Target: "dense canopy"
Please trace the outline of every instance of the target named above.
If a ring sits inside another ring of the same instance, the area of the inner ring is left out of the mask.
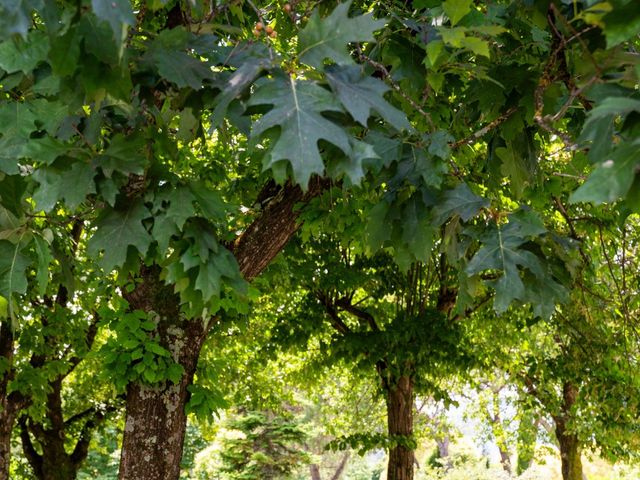
[[[120,479],[178,480],[193,454],[187,424],[217,432],[223,410],[244,440],[221,441],[220,478],[292,478],[303,467],[317,480],[325,447],[346,450],[329,477],[341,478],[353,451],[387,450],[386,480],[413,479],[418,466],[416,450],[425,436],[437,443],[441,459],[448,432],[443,417],[433,414],[423,426],[419,400],[451,405],[462,392],[473,390],[492,405],[487,418],[505,470],[512,474],[507,432],[500,429],[500,395],[515,394],[521,441],[527,426],[532,446],[545,420],[561,454],[563,480],[582,479],[581,451],[589,448],[612,461],[633,461],[638,452],[638,290],[640,286],[640,8],[635,0],[229,1],[199,0],[0,0],[0,478],[74,479],[86,474],[100,439],[113,438]],[[303,410],[323,426],[312,442],[291,418]],[[360,395],[387,419],[385,430],[358,410]],[[312,398],[331,399],[307,406]]]

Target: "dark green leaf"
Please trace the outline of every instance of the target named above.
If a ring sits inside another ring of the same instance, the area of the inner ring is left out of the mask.
[[[441,225],[450,218],[456,215],[462,218],[462,220],[467,221],[478,213],[480,209],[488,206],[489,202],[485,199],[474,194],[464,182],[455,188],[444,193],[442,201],[435,206],[433,210],[433,221],[434,225]]]
[[[114,267],[124,265],[129,247],[135,247],[141,255],[145,254],[151,242],[151,237],[142,223],[142,221],[151,215],[142,202],[135,202],[125,210],[107,209],[95,223],[97,230],[89,241],[88,250],[89,255],[96,255],[101,251],[105,252],[99,263],[105,271],[111,271]]]
[[[280,135],[265,160],[265,168],[269,168],[283,160],[288,160],[291,164],[295,180],[305,189],[312,174],[323,174],[324,166],[318,147],[318,141],[322,139],[334,144],[347,154],[351,154],[349,139],[344,129],[322,116],[323,112],[343,110],[331,94],[314,82],[301,80],[299,81],[281,76],[263,84],[250,100],[249,105],[273,105],[272,109],[252,125],[252,136],[257,137],[273,127],[280,126]]]
[[[398,130],[411,129],[410,125],[404,113],[394,107],[385,100],[383,94],[390,90],[384,83],[377,79],[363,75],[362,68],[355,66],[344,67],[338,66],[331,66],[326,69],[326,73],[329,83],[346,109],[356,121],[366,127],[369,118],[372,114],[372,110],[376,112],[386,121]]]
[[[124,38],[126,31],[125,25],[131,26],[135,25],[135,17],[129,0],[91,0],[92,7],[95,14],[98,18],[108,23],[113,31],[114,37],[119,44]]]
[[[0,44],[0,68],[10,73],[21,71],[27,75],[41,62],[45,60],[49,46],[48,37],[43,32],[35,31],[31,31],[26,40],[16,39],[6,40]]]
[[[352,0],[339,4],[328,17],[322,19],[318,11],[314,11],[306,26],[299,32],[298,49],[302,62],[320,69],[325,59],[329,59],[333,62],[339,64],[351,64],[353,61],[348,51],[348,44],[352,42],[370,42],[374,41],[373,33],[385,26],[386,20],[374,20],[370,14],[349,18],[348,13]]]

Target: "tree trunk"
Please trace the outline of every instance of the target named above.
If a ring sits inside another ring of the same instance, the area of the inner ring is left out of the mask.
[[[499,446],[498,447],[500,456],[501,460],[500,460],[503,470],[510,475],[511,475],[512,471],[511,461],[510,456],[508,451],[507,451],[503,448]]]
[[[350,456],[350,453],[347,451],[343,456],[331,479],[332,480],[339,480],[344,472],[345,469]]]
[[[570,417],[572,408],[576,401],[578,392],[574,385],[568,382],[563,385],[563,392],[562,415],[553,417],[556,425],[555,431],[559,446],[561,458],[561,467],[563,480],[583,480],[580,446],[580,442],[576,434],[569,432],[567,426],[567,421]]]
[[[183,443],[186,429],[186,417],[185,408],[189,395],[187,388],[191,383],[196,369],[199,353],[206,336],[204,322],[200,319],[186,320],[181,317],[179,299],[171,286],[167,286],[160,278],[160,269],[156,267],[141,267],[142,282],[138,283],[133,291],[125,295],[132,309],[138,309],[148,312],[153,311],[160,316],[157,329],[161,345],[172,353],[173,359],[183,367],[184,372],[177,385],[167,381],[163,384],[151,386],[140,383],[129,383],[126,399],[126,417],[120,465],[119,478],[123,480],[135,479],[164,480],[175,479],[179,477]]]
[[[21,428],[21,438],[23,442],[23,450],[33,469],[38,480],[75,480],[79,465],[74,465],[65,449],[65,426],[63,417],[61,392],[62,386],[62,377],[49,383],[52,389],[47,396],[46,410],[48,419],[47,426],[39,425],[34,425],[36,437],[42,446],[42,455],[38,455],[22,433],[26,432],[26,428]],[[27,424],[21,422],[21,427]],[[31,447],[31,451],[27,450]]]
[[[0,424],[0,480],[9,480],[9,471],[11,455],[11,435],[15,421],[17,412],[15,410],[11,401],[5,396],[1,399]]]
[[[563,480],[583,480],[583,476],[580,449],[580,442],[575,434],[567,433],[565,427],[562,423],[557,423],[556,428],[556,435],[559,445],[561,458],[562,474]]]
[[[445,436],[439,439],[436,439],[437,448],[438,452],[438,458],[444,459],[449,457],[449,452],[450,438],[449,436]]]
[[[322,480],[319,465],[315,464],[311,464],[310,467],[311,480]]]
[[[387,407],[388,433],[391,440],[399,436],[404,440],[410,440],[413,434],[413,380],[407,375],[401,377],[394,385],[389,385],[387,392]],[[403,443],[390,448],[387,475],[387,480],[413,480],[414,474],[414,451]]]
[[[13,367],[14,337],[10,323],[6,322],[0,322],[0,355],[6,363],[8,368],[0,376],[0,480],[9,480],[9,473],[11,454],[11,435],[16,418],[20,411],[28,405],[28,401],[18,392],[8,393],[8,387],[15,374]]]
[[[206,337],[206,329],[201,319],[186,320],[180,316],[179,301],[171,286],[167,286],[159,280],[159,267],[143,267],[141,273],[142,280],[133,291],[125,295],[132,309],[140,309],[148,312],[152,311],[160,316],[158,330],[161,345],[171,352],[175,360],[183,366],[185,372],[177,385],[169,384],[151,387],[134,382],[128,386],[126,404],[127,409],[119,476],[119,480],[177,480],[179,476],[186,422],[185,407],[189,398],[187,388],[192,382],[201,348]],[[298,205],[306,203],[329,187],[330,181],[316,177],[311,180],[306,192],[291,184],[280,187],[268,184],[268,188],[275,192],[271,201],[266,204],[261,214],[229,247],[235,256],[243,276],[248,282],[256,277],[284,247],[300,226],[298,220],[299,212]]]

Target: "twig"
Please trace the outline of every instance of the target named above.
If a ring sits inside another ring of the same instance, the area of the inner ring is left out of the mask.
[[[368,63],[381,73],[384,78],[399,95],[404,99],[419,113],[426,119],[432,129],[437,129],[429,113],[427,112],[403,91],[399,84],[393,79],[390,73],[384,65],[372,59],[362,52],[360,45],[356,45],[356,47],[360,60],[364,61]]]
[[[487,124],[483,127],[469,136],[460,140],[454,142],[450,144],[450,148],[455,149],[467,144],[474,142],[482,137],[490,131],[498,126],[504,122],[514,113],[519,109],[515,106],[510,108],[495,119]]]

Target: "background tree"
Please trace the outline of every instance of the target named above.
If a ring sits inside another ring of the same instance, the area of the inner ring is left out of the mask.
[[[502,314],[511,305],[531,305],[533,317],[551,318],[557,304],[568,300],[575,281],[571,218],[584,216],[587,203],[619,202],[614,216],[619,222],[638,209],[637,72],[638,12],[632,0],[618,0],[603,8],[589,0],[571,3],[509,1],[489,3],[456,0],[395,3],[361,2],[310,4],[178,2],[6,2],[0,22],[0,123],[7,126],[0,138],[0,194],[2,233],[0,252],[1,337],[4,380],[0,381],[6,432],[11,429],[17,412],[11,368],[16,327],[25,318],[20,307],[38,286],[55,251],[44,232],[58,223],[82,222],[87,255],[99,261],[104,281],[121,289],[110,300],[115,335],[103,354],[127,402],[127,415],[120,478],[177,478],[186,423],[185,408],[202,343],[222,312],[244,307],[246,284],[263,271],[299,228],[300,204],[306,204],[333,185],[352,192],[368,218],[367,254],[386,249],[403,270],[430,258],[432,244],[438,246],[457,273],[455,314],[462,315],[477,299],[491,293],[495,310]],[[7,470],[8,449],[3,445],[1,458]]]

